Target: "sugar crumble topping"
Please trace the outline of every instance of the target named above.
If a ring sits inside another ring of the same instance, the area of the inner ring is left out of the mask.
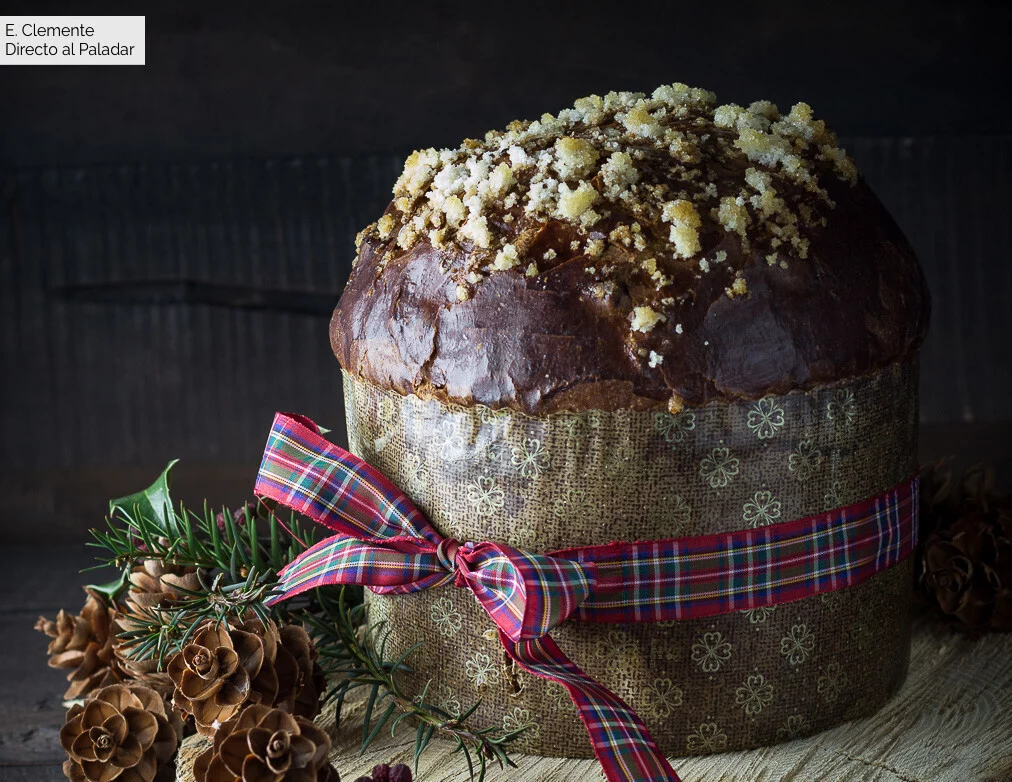
[[[718,105],[714,93],[677,83],[660,87],[652,93],[616,92],[582,98],[556,115],[544,114],[536,121],[514,121],[503,131],[489,131],[482,140],[467,139],[456,149],[421,149],[408,156],[386,213],[359,236],[377,243],[381,266],[423,241],[445,252],[442,267],[458,301],[468,301],[491,275],[511,274],[532,279],[578,256],[590,298],[611,300],[609,286],[620,280],[634,292],[629,318],[632,339],[637,345],[683,301],[692,279],[716,274],[731,301],[750,296],[742,270],[731,268],[726,248],[737,245],[741,256],[756,254],[772,266],[785,268],[808,257],[812,232],[827,226],[827,214],[836,207],[825,186],[832,178],[854,185],[859,177],[855,165],[807,103],[797,103],[785,114],[767,100],[746,106]],[[660,353],[647,351],[651,368],[662,362]],[[566,228],[546,233],[553,223]]]

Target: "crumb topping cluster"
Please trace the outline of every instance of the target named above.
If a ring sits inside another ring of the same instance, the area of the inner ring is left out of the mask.
[[[724,270],[728,298],[749,296],[742,270],[727,268],[727,241],[738,243],[741,258],[757,251],[772,266],[807,258],[811,232],[826,225],[826,215],[835,205],[824,187],[828,177],[855,184],[858,170],[831,133],[806,103],[798,103],[783,115],[772,102],[718,106],[713,93],[678,83],[658,88],[652,94],[615,92],[578,99],[573,107],[532,122],[518,121],[479,140],[469,139],[456,149],[426,149],[411,153],[394,188],[394,200],[382,218],[359,234],[379,244],[381,264],[423,242],[444,250],[444,270],[455,286],[457,299],[465,302],[491,274],[515,274],[533,278],[560,264],[578,258],[590,297],[605,299],[611,294],[615,281],[633,282],[641,292],[629,316],[631,331],[646,334],[669,318],[664,312],[682,292],[675,281]],[[651,368],[663,362],[657,353],[648,353]],[[566,230],[544,231],[552,223],[561,224]]]

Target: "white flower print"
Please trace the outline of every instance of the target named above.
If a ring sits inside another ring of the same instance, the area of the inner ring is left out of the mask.
[[[576,713],[576,709],[568,692],[562,685],[553,683],[548,692],[548,698],[556,705],[557,709]]]
[[[842,592],[838,590],[836,591],[823,593],[819,595],[820,601],[828,613],[833,613],[839,609],[843,598]]]
[[[802,623],[793,626],[788,634],[781,639],[781,652],[792,666],[799,665],[811,655],[814,649],[814,634]]]
[[[504,507],[505,503],[505,493],[498,486],[494,477],[484,476],[479,476],[467,488],[467,501],[472,505],[479,516],[491,516]]]
[[[840,492],[842,491],[842,486],[840,481],[837,480],[832,482],[825,494],[823,500],[823,506],[825,511],[833,510],[841,506]]]
[[[721,665],[730,659],[732,650],[730,642],[726,641],[720,632],[710,632],[704,634],[693,643],[691,658],[705,672],[711,673],[718,671]]]
[[[456,421],[444,419],[438,425],[432,438],[432,446],[436,453],[442,458],[450,460],[457,460],[464,454],[465,446],[463,437]]]
[[[811,440],[802,440],[790,455],[788,461],[788,471],[800,481],[807,481],[823,462],[823,456]]]
[[[657,718],[666,718],[670,716],[674,709],[682,705],[683,701],[683,690],[674,684],[672,680],[667,678],[659,678],[645,688],[644,697],[647,712]]]
[[[558,420],[566,432],[569,437],[581,439],[587,437],[591,429],[595,429],[600,427],[601,420],[598,411],[591,411],[582,414],[578,413],[569,413],[561,415]]]
[[[826,416],[828,420],[836,422],[842,422],[848,425],[852,424],[856,415],[854,392],[849,389],[837,389],[827,403],[826,412]]]
[[[403,480],[403,486],[411,496],[417,498],[421,493],[425,487],[427,479],[426,472],[426,465],[421,455],[417,453],[410,453],[402,460]]]
[[[773,699],[773,687],[762,674],[749,675],[745,682],[735,690],[735,702],[744,709],[745,715],[752,716],[760,713],[764,707],[770,704]]]
[[[508,447],[503,441],[492,441],[486,446],[485,453],[486,458],[491,462],[497,462],[503,457],[508,449]]]
[[[529,551],[533,550],[536,544],[536,531],[532,528],[525,525],[515,527],[512,531],[511,537],[516,547],[522,550]]]
[[[521,477],[526,478],[537,477],[550,466],[550,454],[544,449],[540,439],[524,439],[522,445],[512,447],[511,463],[518,468]]]
[[[674,495],[665,509],[665,514],[666,520],[670,526],[670,532],[671,536],[675,536],[683,534],[691,528],[691,521],[692,509],[684,499],[679,495]]]
[[[713,488],[723,488],[729,485],[733,477],[738,474],[740,462],[738,458],[732,455],[727,447],[719,447],[713,449],[712,453],[701,460],[700,467],[700,476]]]
[[[480,653],[474,653],[465,663],[465,674],[475,687],[479,689],[487,685],[497,683],[499,679],[499,672],[497,668],[490,659],[489,655]]]
[[[462,628],[462,615],[454,607],[452,601],[448,598],[443,597],[434,601],[430,608],[430,618],[443,636],[452,637]]]
[[[479,408],[479,416],[482,423],[489,426],[493,433],[497,433],[508,421],[508,412],[505,410],[496,410],[483,406]]]
[[[740,612],[747,616],[751,624],[758,624],[765,623],[767,619],[777,610],[775,605],[770,606],[762,606],[750,609],[745,609]]]
[[[760,440],[773,438],[777,434],[778,430],[784,426],[785,420],[783,408],[777,404],[773,397],[765,397],[757,402],[749,412],[747,418],[747,426]]]
[[[636,464],[634,457],[634,450],[627,442],[616,445],[605,451],[605,457],[606,469],[610,470],[616,473],[628,473]]]
[[[553,514],[559,519],[575,519],[585,514],[593,509],[593,505],[587,496],[585,490],[571,487],[566,489],[565,493],[555,498],[553,505]]]
[[[678,414],[656,413],[654,418],[655,430],[663,435],[666,441],[674,447],[685,440],[687,432],[695,430],[695,412],[683,412]]]
[[[785,721],[777,730],[777,738],[781,740],[788,740],[793,739],[808,732],[810,727],[804,716],[798,714],[787,717]]]
[[[781,517],[781,504],[770,491],[756,491],[751,500],[746,501],[743,506],[743,519],[749,526],[754,528],[771,524]]]
[[[846,685],[847,681],[846,675],[837,661],[834,660],[827,665],[825,669],[820,669],[820,675],[817,680],[817,690],[828,704],[836,701]]]
[[[619,630],[610,630],[605,636],[599,637],[595,645],[595,651],[598,656],[603,658],[608,669],[612,671],[621,671],[627,669],[628,657],[636,652],[636,647],[626,632]]]
[[[437,690],[437,695],[438,701],[436,705],[441,709],[456,719],[462,712],[461,702],[453,688],[447,685],[440,685]]]
[[[531,741],[536,741],[540,734],[540,727],[537,722],[533,719],[529,710],[524,708],[515,707],[512,711],[504,715],[503,720],[503,730],[507,733],[524,729],[522,738]]]
[[[694,732],[687,737],[686,746],[690,752],[701,753],[717,752],[722,750],[726,747],[728,739],[727,735],[719,729],[716,723],[703,723]]]

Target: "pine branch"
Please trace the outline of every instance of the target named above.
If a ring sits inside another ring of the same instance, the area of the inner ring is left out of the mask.
[[[245,582],[233,584],[222,584],[224,574],[219,574],[205,591],[195,592],[176,587],[185,596],[170,607],[146,608],[129,616],[129,628],[116,635],[121,640],[122,648],[130,659],[141,661],[157,659],[159,670],[164,670],[166,659],[184,647],[195,630],[210,620],[219,625],[231,619],[240,620],[252,614],[266,624],[279,616],[264,603],[276,590],[276,581],[269,572],[261,573],[251,569]]]
[[[293,513],[286,526],[272,511],[266,518],[254,515],[249,506],[241,509],[238,521],[225,507],[216,513],[206,503],[200,515],[180,504],[178,513],[170,510],[171,523],[117,506],[106,520],[106,529],[93,530],[90,546],[103,550],[97,557],[100,567],[108,565],[127,570],[148,559],[158,560],[166,564],[227,573],[234,584],[243,581],[251,570],[277,572],[315,542],[315,530],[305,529]],[[166,536],[166,529],[176,530],[173,537]]]
[[[202,589],[193,591],[177,587],[173,604],[132,611],[121,638],[121,653],[138,661],[157,659],[160,671],[169,657],[184,647],[195,630],[206,622],[242,621],[253,615],[265,622],[300,622],[314,638],[322,667],[340,681],[327,698],[335,703],[338,722],[348,695],[359,687],[369,687],[361,742],[363,751],[389,726],[392,734],[408,717],[416,721],[415,764],[435,735],[451,739],[466,761],[472,779],[484,780],[489,761],[515,768],[506,747],[526,730],[503,731],[496,726],[478,729],[468,724],[480,701],[456,717],[426,700],[428,685],[419,697],[411,698],[398,686],[397,673],[410,671],[407,661],[418,644],[391,661],[384,656],[390,631],[381,624],[367,627],[361,587],[323,588],[269,607],[266,602],[277,590],[277,573],[315,542],[315,530],[305,527],[293,513],[285,525],[265,502],[254,509],[248,505],[235,515],[224,508],[216,514],[206,502],[201,513],[172,504],[168,489],[171,464],[148,490],[111,502],[105,529],[93,530],[90,545],[98,550],[99,567],[110,565],[121,570],[119,580],[96,588],[115,606],[129,585],[130,570],[148,560],[196,572]]]
[[[348,694],[359,687],[369,687],[363,726],[362,752],[377,737],[396,711],[401,712],[391,724],[391,736],[405,719],[413,718],[417,724],[414,752],[415,772],[420,756],[435,735],[455,742],[454,753],[462,751],[472,779],[485,780],[488,761],[495,761],[500,768],[517,766],[509,757],[506,747],[524,733],[527,728],[504,732],[497,727],[471,728],[467,722],[481,704],[479,700],[457,718],[426,700],[428,684],[419,696],[411,698],[401,690],[396,677],[397,672],[411,672],[406,660],[421,644],[413,645],[396,660],[387,661],[384,654],[388,635],[382,623],[369,627],[362,624],[365,606],[348,604],[344,589],[339,589],[336,596],[329,590],[316,590],[315,602],[321,610],[304,612],[300,618],[317,641],[319,649],[341,649],[336,657],[340,664],[331,668],[330,673],[343,677],[332,694],[337,703],[337,720],[339,725],[343,705]],[[376,707],[382,699],[389,699],[389,704],[377,715]]]

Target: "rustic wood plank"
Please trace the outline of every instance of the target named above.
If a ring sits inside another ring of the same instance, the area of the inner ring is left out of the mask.
[[[4,653],[0,655],[0,778],[4,778],[6,765],[62,763],[64,755],[59,743],[59,731],[64,722],[65,709],[61,697],[67,686],[66,673],[46,666],[47,638],[33,628],[37,612],[0,613],[0,637],[3,641]],[[80,607],[80,601],[75,601],[75,609]]]
[[[714,781],[840,779],[876,782],[959,782],[970,779],[997,782],[1012,778],[1012,751],[1007,740],[1012,733],[1012,635],[994,635],[974,641],[921,617],[917,623],[910,674],[904,688],[876,715],[806,739],[756,751],[675,760],[675,766],[686,780]],[[5,639],[5,653],[0,655],[0,779],[58,780],[62,755],[57,739],[65,710],[59,696],[66,685],[62,673],[44,666],[46,639],[31,627],[38,611],[54,612],[60,606],[76,608],[80,601],[79,585],[88,579],[76,570],[88,562],[88,554],[77,547],[53,547],[43,552],[36,547],[5,546],[0,556],[0,572],[5,572],[5,600],[0,606],[0,638]],[[379,762],[409,761],[411,757],[411,734],[385,738],[360,757],[356,715],[353,710],[335,738],[335,761],[345,777],[353,779]],[[598,778],[597,767],[589,761],[520,757],[520,771],[492,774],[489,780],[581,780]],[[422,759],[419,778],[461,782],[466,776],[445,743],[436,745]],[[190,739],[183,759],[191,758],[198,741]]]
[[[8,614],[16,615],[10,621],[19,621],[18,617],[24,617],[24,621],[31,623],[38,612],[54,613],[61,608],[77,611],[85,601],[80,587],[86,583],[102,583],[114,577],[107,571],[80,572],[96,563],[92,552],[81,544],[57,545],[44,548],[37,545],[5,544],[0,551],[0,571],[3,575],[3,587],[0,591],[0,618]],[[12,652],[23,654],[19,647],[7,647]]]
[[[753,751],[674,759],[672,764],[686,782],[802,782],[808,780],[847,780],[851,782],[1008,782],[1012,772],[1012,634],[991,635],[975,641],[942,626],[928,617],[920,617],[916,623],[910,670],[905,686],[874,716],[844,724],[832,730],[803,739]],[[333,761],[343,778],[354,779],[379,762],[412,762],[413,732],[406,728],[393,739],[387,735],[360,756],[361,724],[354,711],[334,734]],[[581,782],[602,777],[595,761],[516,756],[520,768],[490,773],[488,781],[533,782]],[[460,757],[448,754],[452,744],[436,740],[420,761],[418,779],[463,782],[468,778]],[[204,745],[199,737],[187,740],[181,756],[178,780],[190,782],[188,767]]]
[[[30,470],[14,468],[0,472],[0,492],[6,499],[0,511],[0,540],[32,542],[44,537],[55,540],[82,540],[88,528],[101,524],[110,498],[127,494],[147,485],[157,476],[162,466],[154,465],[146,467],[121,467],[117,466]],[[944,456],[953,456],[955,466],[961,470],[981,460],[995,465],[998,486],[1012,492],[1012,421],[992,423],[924,425],[921,430],[921,462],[927,465]],[[193,507],[201,507],[205,499],[215,505],[235,507],[250,498],[262,444],[258,442],[245,463],[210,463],[200,460],[183,460],[174,471],[173,494]],[[269,412],[264,409],[262,420],[269,421]],[[339,431],[329,435],[340,443]],[[330,416],[317,418],[322,422],[330,423]]]
[[[349,272],[355,232],[381,212],[403,159],[395,155],[133,164],[13,170],[4,181],[4,207],[0,214],[0,351],[5,376],[17,378],[0,413],[2,476],[21,473],[0,518],[0,529],[17,529],[15,516],[31,505],[34,474],[108,468],[155,470],[171,457],[207,464],[256,464],[266,425],[276,408],[296,409],[317,418],[343,437],[339,374],[327,342],[325,317],[183,302],[158,305],[112,293],[155,283],[196,284],[277,292],[290,297],[304,290],[336,301]],[[922,420],[927,424],[1008,421],[1004,390],[1012,386],[1012,309],[1004,305],[1012,293],[1012,232],[1010,192],[1004,185],[1012,176],[1012,135],[990,137],[845,139],[866,175],[915,245],[935,296],[933,327],[922,352]],[[72,286],[111,286],[109,296],[95,301],[69,300],[57,292]],[[79,537],[88,523],[82,515],[65,513],[63,530]],[[42,481],[39,491],[56,504],[63,500]]]
[[[0,762],[0,778],[5,782],[65,782],[65,777],[62,772],[61,764],[55,765],[51,764],[35,765],[8,765]]]
[[[568,105],[578,96],[610,90],[651,90],[659,83],[678,79],[715,90],[721,100],[745,103],[765,97],[785,106],[805,99],[842,134],[949,133],[1012,129],[1012,112],[1005,101],[995,99],[993,85],[1007,82],[1010,67],[1003,50],[1010,17],[1005,3],[922,1],[915,6],[858,0],[845,4],[651,4],[648,14],[608,14],[577,14],[564,5],[544,4],[512,19],[494,4],[447,3],[425,8],[403,2],[358,5],[176,0],[147,9],[147,65],[132,69],[18,68],[0,80],[0,104],[7,108],[0,130],[0,163],[164,158],[205,159],[227,155],[331,153],[449,144],[520,117],[533,118]],[[6,3],[32,14],[75,14],[80,6],[69,0]],[[121,1],[104,7],[130,12],[135,7]],[[688,31],[672,46],[671,30]]]
[[[91,553],[80,545],[42,547],[5,544],[0,550],[0,572],[3,576],[0,592],[0,635],[3,650],[0,654],[0,780],[7,782],[53,782],[64,779],[61,768],[64,755],[59,743],[59,731],[64,722],[65,709],[61,696],[67,685],[65,672],[48,668],[45,662],[48,638],[34,629],[36,618],[41,612],[52,618],[60,608],[77,611],[83,603],[82,584],[107,579],[108,572],[81,573],[82,569],[94,563]]]

